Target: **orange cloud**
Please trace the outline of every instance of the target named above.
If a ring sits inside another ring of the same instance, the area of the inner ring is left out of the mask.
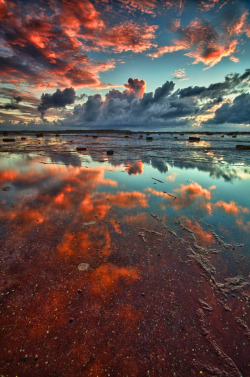
[[[238,43],[237,40],[232,40],[229,44],[225,45],[215,44],[213,43],[209,45],[208,44],[207,51],[204,53],[203,49],[198,48],[198,49],[192,52],[190,52],[184,55],[191,57],[195,59],[193,63],[191,64],[197,64],[200,62],[204,63],[206,65],[210,68],[221,61],[223,57],[228,57],[234,53],[236,49]]]

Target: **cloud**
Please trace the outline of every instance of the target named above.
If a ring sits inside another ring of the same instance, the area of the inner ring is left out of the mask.
[[[13,110],[18,109],[18,105],[19,103],[22,99],[22,97],[20,96],[16,96],[12,98],[11,103],[8,103],[4,105],[0,105],[0,109],[9,110]]]
[[[178,94],[179,94],[180,98],[189,97],[193,96],[203,98],[203,99],[208,97],[212,99],[235,93],[239,91],[243,91],[247,89],[250,83],[250,69],[246,69],[244,73],[240,75],[239,73],[230,74],[226,76],[223,82],[220,82],[211,84],[207,87],[197,87],[199,86],[192,87],[190,86],[186,88],[179,90]]]
[[[136,78],[135,79],[129,78],[127,83],[124,85],[127,89],[127,92],[130,94],[134,94],[137,98],[141,98],[145,92],[146,84],[144,80],[140,80]]]
[[[59,88],[55,93],[51,94],[42,94],[41,98],[41,102],[39,106],[38,107],[38,111],[42,112],[41,113],[42,118],[43,117],[46,111],[50,108],[63,108],[67,105],[73,104],[76,98],[75,90],[72,88],[67,88],[62,91]]]
[[[145,81],[137,79],[130,78],[124,86],[126,89],[123,91],[113,89],[107,93],[104,100],[99,93],[88,97],[88,99],[84,104],[75,106],[72,114],[67,114],[66,120],[61,123],[70,126],[79,126],[83,124],[90,126],[98,126],[103,125],[104,127],[117,125],[118,124],[122,126],[129,125],[136,126],[144,123],[148,124],[153,120],[159,123],[163,122],[167,117],[166,112],[175,112],[180,111],[180,105],[177,110],[177,105],[174,101],[167,103],[167,100],[174,88],[174,83],[171,81],[166,81],[162,86],[157,88],[154,93],[144,93],[145,87]]]
[[[184,69],[178,69],[174,71],[173,75],[178,81],[182,81],[189,80],[188,76],[187,78],[186,75],[186,70]]]
[[[171,30],[176,33],[176,39],[173,40],[171,44],[159,47],[155,52],[151,52],[147,55],[153,58],[158,58],[167,53],[171,53],[182,50],[190,50],[184,55],[194,59],[192,64],[202,63],[209,68],[210,68],[217,64],[225,57],[229,57],[233,62],[237,63],[240,59],[233,55],[236,51],[239,42],[238,39],[244,32],[248,36],[249,28],[247,21],[248,12],[246,11],[239,15],[237,14],[229,17],[230,23],[225,21],[218,25],[218,27],[214,27],[208,20],[197,18],[193,20],[186,26],[181,27],[179,22],[175,23]],[[216,1],[202,1],[203,8],[207,10],[212,9],[215,4],[220,2],[215,0]]]
[[[232,104],[228,103],[228,102],[223,104],[220,108],[216,110],[214,118],[209,120],[208,123],[214,123],[218,124],[229,123],[237,123],[235,124],[244,123],[249,124],[250,122],[250,94],[248,93],[243,93],[234,99]]]

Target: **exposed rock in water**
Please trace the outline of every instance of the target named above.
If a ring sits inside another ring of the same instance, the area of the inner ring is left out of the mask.
[[[189,137],[189,142],[199,142],[200,140],[200,138],[196,137]]]
[[[112,150],[107,150],[106,153],[108,155],[113,155],[114,153],[114,151]]]
[[[149,141],[153,141],[153,137],[146,137],[146,140]]]
[[[36,136],[38,138],[43,137],[43,134],[41,133],[37,133]]]
[[[236,145],[236,149],[241,150],[250,150],[250,145]]]
[[[3,138],[2,141],[5,142],[15,142],[15,139],[13,138]]]

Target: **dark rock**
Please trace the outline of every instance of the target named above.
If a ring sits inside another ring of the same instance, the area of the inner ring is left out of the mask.
[[[82,293],[81,289],[78,289],[78,294],[81,294]]]
[[[76,147],[76,150],[79,151],[86,151],[87,148],[85,147]]]
[[[26,137],[21,137],[21,140],[26,140]]]
[[[43,134],[41,133],[37,133],[36,136],[38,138],[43,137]]]
[[[69,321],[69,323],[72,323],[73,321],[72,317]]]
[[[106,153],[108,155],[113,155],[114,153],[114,151],[112,150],[107,150]]]
[[[145,297],[145,293],[142,293],[141,296],[144,297]]]
[[[236,149],[241,150],[250,150],[250,145],[236,145]]]
[[[3,138],[2,141],[5,142],[15,142],[15,139],[13,138]]]
[[[189,142],[199,142],[200,140],[200,138],[196,137],[189,137]]]
[[[153,141],[153,137],[146,137],[146,140],[149,141]]]

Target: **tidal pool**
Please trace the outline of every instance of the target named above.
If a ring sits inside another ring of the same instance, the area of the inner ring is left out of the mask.
[[[237,142],[226,134],[222,143],[220,135],[204,136],[199,144],[189,143],[186,134],[174,140],[173,135],[153,135],[153,142],[147,142],[145,134],[140,140],[137,134],[113,134],[105,135],[47,134],[40,138],[28,134],[24,140],[17,134],[15,143],[0,146],[0,180],[1,316],[1,375],[6,376],[126,376],[130,377],[245,376],[249,375],[249,275],[250,214],[249,205],[250,180],[249,151],[235,151],[235,144],[249,143],[249,136],[237,136]],[[114,150],[114,155],[107,156],[106,150]],[[86,151],[76,151],[77,147],[86,147]]]

